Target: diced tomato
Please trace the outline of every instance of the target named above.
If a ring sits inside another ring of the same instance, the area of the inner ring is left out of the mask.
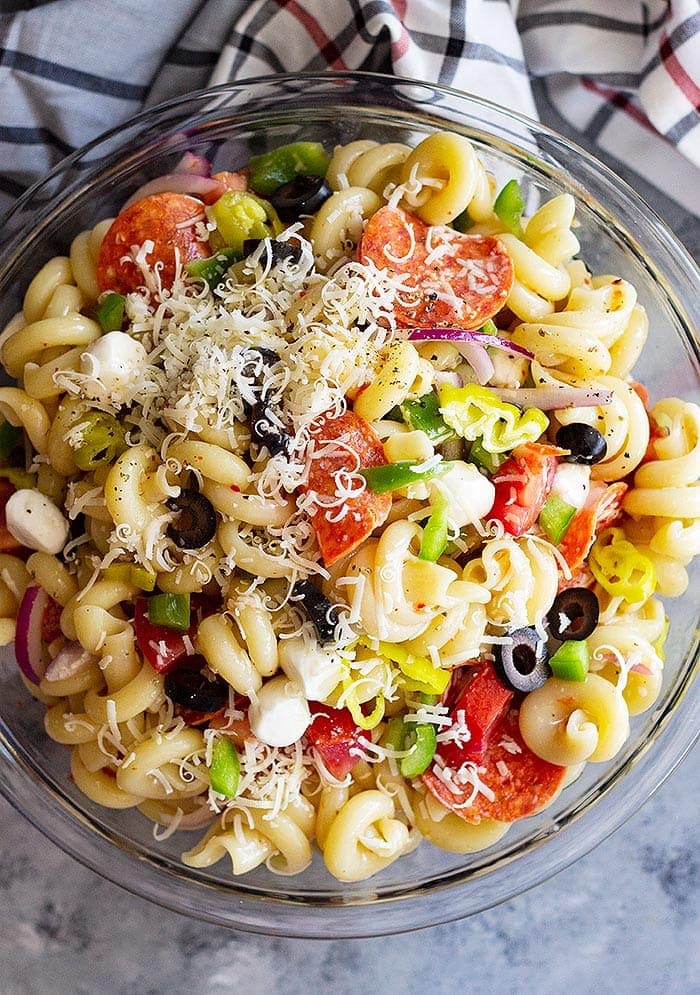
[[[319,499],[313,502],[311,520],[325,565],[329,566],[359,546],[388,516],[391,506],[391,494],[376,494],[366,489],[356,496],[347,498],[344,503],[345,511],[340,515],[341,508],[336,504],[338,485],[338,474],[355,472],[358,468],[364,468],[387,464],[381,440],[366,421],[352,412],[348,411],[335,418],[325,416],[312,432],[316,445],[316,452],[312,457],[307,484],[301,490],[313,492]],[[327,444],[340,442],[343,446],[332,446],[332,452],[323,454]]]
[[[182,265],[190,260],[211,255],[209,244],[198,238],[195,225],[197,221],[204,220],[202,201],[188,195],[167,192],[151,195],[135,202],[119,214],[108,230],[99,251],[97,273],[100,291],[110,290],[124,294],[134,291],[144,284],[143,274],[131,258],[146,241],[153,242],[153,249],[144,257],[151,270],[159,263],[159,276],[162,287],[169,289],[174,281],[177,258]]]
[[[622,499],[629,488],[624,482],[618,481],[608,485],[600,481],[591,481],[588,497],[584,505],[574,516],[558,548],[565,559],[573,575],[577,574],[584,566],[586,559],[596,537],[603,529],[617,521],[621,514]]]
[[[14,553],[26,548],[7,530],[5,510],[7,502],[16,489],[12,483],[6,478],[0,477],[0,553]]]
[[[637,381],[630,381],[630,385],[635,392],[639,397],[647,410],[649,407],[650,396],[646,386]]]
[[[502,522],[506,531],[516,537],[521,536],[535,524],[551,489],[558,463],[558,455],[562,452],[557,447],[536,443],[527,443],[514,449],[511,455],[490,478],[495,487],[495,500],[489,516]]]
[[[341,780],[352,770],[359,758],[357,751],[360,746],[359,738],[367,733],[354,723],[350,711],[344,708],[338,709],[316,702],[310,702],[309,706],[314,719],[306,731],[308,741],[318,753],[326,769],[335,777]]]
[[[485,819],[501,821],[509,823],[536,813],[552,800],[560,790],[568,768],[549,763],[536,756],[525,744],[520,734],[517,711],[510,709],[495,727],[485,754],[478,764],[478,779],[494,794],[493,801],[479,791],[470,805],[462,807],[472,794],[473,788],[469,783],[455,793],[435,774],[435,764],[420,777],[426,787],[442,804],[469,823],[478,824]]]
[[[447,765],[456,769],[467,760],[480,762],[486,752],[494,729],[509,707],[515,693],[505,686],[498,676],[492,663],[484,660],[463,669],[457,681],[453,680],[445,702],[450,709],[449,715],[453,722],[465,721],[470,733],[470,739],[463,745],[453,741],[438,742],[437,752]]]
[[[445,225],[428,225],[414,215],[387,205],[377,211],[367,223],[358,250],[358,257],[363,264],[369,262],[401,278],[412,293],[401,293],[401,300],[394,305],[398,324],[411,327],[428,327],[436,325],[453,325],[467,329],[478,328],[502,309],[513,282],[513,263],[503,243],[495,236],[462,234]]]
[[[656,450],[656,445],[659,440],[669,437],[669,428],[660,426],[653,417],[649,416],[649,441],[640,465],[649,462],[659,459]]]
[[[212,613],[216,608],[211,598],[192,596],[192,620],[188,633],[182,633],[170,628],[151,623],[148,616],[148,599],[144,597],[136,598],[134,614],[134,627],[137,645],[143,656],[158,673],[165,674],[186,664],[186,657],[193,655],[193,643],[199,623],[203,617]]]

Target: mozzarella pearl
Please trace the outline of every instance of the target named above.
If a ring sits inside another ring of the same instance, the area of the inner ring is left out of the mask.
[[[290,639],[280,640],[279,657],[281,666],[287,676],[301,687],[307,700],[324,701],[340,681],[342,676],[342,664],[338,654],[323,649],[320,645],[308,642],[298,635]]]
[[[495,488],[492,482],[472,464],[457,459],[447,472],[429,481],[430,492],[442,494],[449,501],[448,518],[450,526],[454,529],[459,529],[468,524],[473,524],[488,515],[493,505],[495,494]]]
[[[94,386],[86,385],[91,392],[90,396],[98,398],[107,395],[107,399],[116,403],[126,403],[132,399],[135,388],[141,381],[147,360],[147,354],[142,344],[126,333],[119,331],[112,331],[95,340],[81,355],[81,370],[95,381]]]
[[[261,741],[272,747],[282,747],[291,745],[303,735],[311,721],[311,713],[302,689],[297,683],[284,676],[279,676],[265,683],[251,702],[248,715],[252,733]]]
[[[590,467],[582,464],[568,463],[560,463],[557,468],[552,487],[551,494],[556,496],[569,505],[577,509],[582,508],[588,496],[590,483]]]
[[[55,555],[63,549],[69,534],[69,523],[58,508],[46,496],[36,489],[23,488],[11,495],[6,504],[5,511],[7,529],[16,540],[31,549]]]

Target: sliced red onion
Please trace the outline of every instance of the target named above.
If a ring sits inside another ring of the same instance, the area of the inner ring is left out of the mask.
[[[456,348],[472,368],[479,384],[484,385],[488,383],[495,371],[494,364],[485,347],[477,342],[457,342]]]
[[[48,660],[42,640],[42,623],[46,609],[51,601],[50,597],[44,589],[36,585],[28,586],[20,603],[17,618],[15,642],[15,653],[18,665],[25,677],[34,684],[38,684],[44,675]]]
[[[196,174],[202,176],[211,176],[211,165],[208,159],[204,156],[187,151],[173,169],[174,173],[185,173]]]
[[[489,346],[511,352],[531,359],[535,357],[532,352],[508,339],[492,334],[452,327],[416,328],[409,333],[409,341],[449,341],[454,343],[463,342],[478,343],[484,346]]]
[[[464,383],[462,376],[455,371],[436,371],[433,377],[434,383],[438,385],[449,385],[457,387],[462,387]]]
[[[544,411],[551,410],[558,410],[576,407],[588,407],[608,405],[612,402],[612,392],[608,390],[591,388],[581,388],[564,385],[560,386],[552,385],[547,385],[536,388],[491,388],[499,397],[503,401],[514,404],[522,408],[537,408]]]
[[[85,650],[79,642],[75,641],[66,644],[49,664],[44,674],[44,680],[49,681],[62,681],[76,676],[88,668],[95,659],[94,655]]]
[[[212,203],[220,197],[225,191],[225,186],[221,181],[194,173],[184,172],[176,172],[158,177],[144,184],[126,201],[122,210],[124,210],[137,201],[156,193],[171,192],[189,194],[199,197],[206,203]]]

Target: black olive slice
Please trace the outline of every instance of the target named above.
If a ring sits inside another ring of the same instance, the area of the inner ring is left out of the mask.
[[[270,196],[270,202],[277,212],[282,220],[296,220],[300,214],[314,214],[331,195],[332,191],[323,177],[301,174],[289,182],[282,185]]]
[[[325,643],[334,641],[336,627],[338,622],[337,607],[333,605],[326,596],[308,580],[300,580],[292,587],[291,600],[300,604],[313,624],[320,642]]]
[[[298,263],[302,255],[301,243],[269,239],[269,250],[271,258],[271,264],[275,266],[289,259],[294,263]],[[262,240],[260,239],[246,239],[243,243],[243,250],[244,256],[249,256],[257,249]],[[265,254],[263,253],[261,262],[265,261]]]
[[[598,623],[600,609],[598,599],[595,593],[587,588],[581,587],[574,587],[562,591],[557,595],[547,616],[548,623],[551,635],[560,640],[583,640],[592,634]]]
[[[510,641],[497,647],[496,664],[499,674],[508,686],[518,691],[529,692],[541,686],[552,673],[547,660],[547,651],[546,644],[540,637],[534,628],[524,627],[508,633]]]
[[[205,713],[216,712],[226,705],[229,699],[229,688],[226,682],[219,678],[211,680],[196,670],[188,668],[173,670],[164,677],[164,692],[176,705]],[[205,663],[204,658],[201,658],[203,666]],[[191,662],[195,658],[189,658]]]
[[[278,421],[269,405],[263,402],[259,402],[251,406],[251,436],[253,441],[267,448],[270,454],[274,456],[289,451],[290,438],[285,429],[279,426]]]
[[[555,439],[557,445],[563,449],[569,450],[569,454],[562,456],[562,460],[567,462],[590,465],[597,463],[604,459],[607,454],[607,445],[603,436],[596,428],[584,423],[572,423],[561,426],[558,430]]]
[[[261,376],[262,372],[260,368],[260,363],[264,366],[272,366],[279,362],[281,358],[278,353],[271,349],[266,347],[251,347],[245,350],[246,357],[249,357],[242,369],[242,374],[247,378],[255,378]]]
[[[216,514],[211,502],[196,489],[183,488],[178,496],[167,499],[166,505],[170,510],[178,513],[177,519],[168,525],[167,534],[179,549],[198,549],[205,545],[215,536],[217,524]]]
[[[279,362],[281,358],[277,352],[272,349],[265,347],[252,347],[247,350],[247,354],[252,354],[251,358],[254,359],[259,355],[264,365],[271,366]]]

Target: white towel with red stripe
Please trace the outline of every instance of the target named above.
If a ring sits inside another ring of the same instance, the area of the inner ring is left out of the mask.
[[[483,96],[548,123],[598,154],[634,181],[634,176],[697,215],[700,209],[700,0],[416,0],[168,0],[167,5],[145,4],[138,0],[56,0],[48,4],[30,0],[30,9],[0,16],[0,188],[6,203],[65,154],[148,105],[211,84],[288,71],[374,70],[446,85]]]

